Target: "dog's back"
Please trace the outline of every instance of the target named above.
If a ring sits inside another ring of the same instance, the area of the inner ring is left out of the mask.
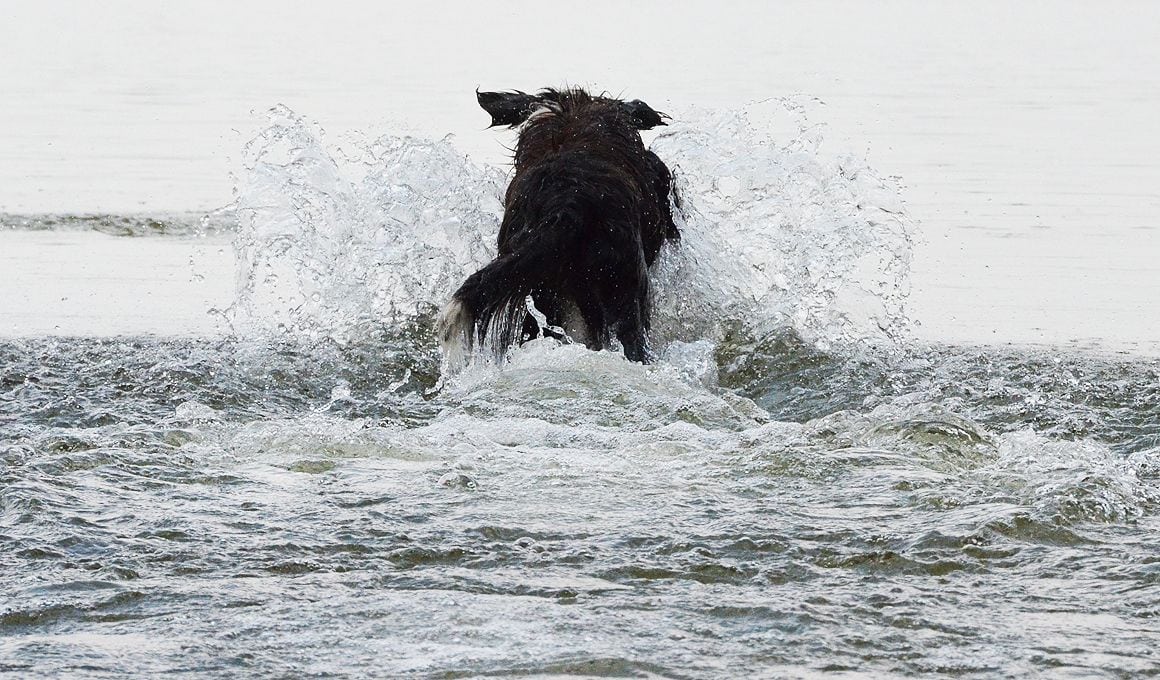
[[[664,241],[678,236],[669,205],[671,175],[663,162],[643,145],[638,132],[663,123],[662,116],[643,103],[595,97],[576,89],[563,91],[546,90],[535,96],[521,93],[478,93],[479,102],[498,124],[523,125],[515,153],[515,173],[506,196],[496,260],[467,279],[442,314],[440,331],[445,350],[452,354],[490,336],[497,351],[541,333],[564,333],[596,349],[608,347],[613,336],[621,343],[628,358],[638,361],[648,360],[649,298],[648,270]],[[542,319],[529,315],[525,300],[530,295]]]

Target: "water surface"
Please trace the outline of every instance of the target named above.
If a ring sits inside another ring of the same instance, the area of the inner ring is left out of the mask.
[[[5,9],[0,44],[15,56],[0,78],[10,97],[0,115],[0,582],[0,674],[9,677],[467,677],[507,675],[633,677],[1150,677],[1160,673],[1160,376],[1157,298],[1157,48],[1153,4],[988,4],[959,8],[900,2],[868,6],[830,3],[622,8],[613,30],[600,3],[533,57],[504,39],[560,18],[547,6],[292,9],[270,3],[169,8],[66,3]],[[482,361],[455,375],[440,366],[432,315],[462,278],[491,257],[506,177],[500,131],[484,131],[473,88],[532,88],[565,80],[624,91],[674,115],[673,125],[647,141],[677,172],[682,243],[664,252],[655,272],[657,364],[646,366],[552,341],[526,345],[499,367]]]

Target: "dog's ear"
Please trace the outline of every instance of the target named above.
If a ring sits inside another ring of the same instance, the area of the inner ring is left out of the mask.
[[[540,102],[539,97],[518,91],[508,92],[481,92],[476,90],[477,100],[480,106],[491,115],[492,120],[491,127],[502,125],[515,126],[524,122],[537,107]]]
[[[657,126],[663,126],[668,124],[663,121],[670,118],[668,115],[654,110],[647,104],[640,100],[633,100],[623,103],[624,108],[634,123],[637,129],[642,130],[647,130]]]

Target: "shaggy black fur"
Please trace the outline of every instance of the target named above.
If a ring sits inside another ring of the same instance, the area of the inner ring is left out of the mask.
[[[544,333],[559,336],[565,331],[595,350],[607,347],[615,336],[629,360],[649,361],[650,300],[648,270],[664,241],[679,238],[669,204],[671,173],[664,163],[643,145],[639,132],[663,124],[666,117],[639,100],[626,102],[576,89],[560,90],[546,89],[534,95],[518,92],[477,92],[478,103],[492,116],[492,125],[522,126],[514,155],[515,173],[505,197],[505,212],[499,233],[497,258],[464,282],[442,314],[440,330],[445,352],[452,343],[461,342],[466,349],[490,336],[497,351]],[[527,311],[527,296],[547,319],[545,328]]]

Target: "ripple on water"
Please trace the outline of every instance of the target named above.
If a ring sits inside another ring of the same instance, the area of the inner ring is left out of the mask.
[[[546,343],[523,348],[504,369],[477,367],[430,394],[421,386],[382,396],[353,379],[361,359],[295,373],[309,355],[286,353],[269,374],[231,347],[206,341],[197,350],[217,368],[140,374],[171,386],[124,384],[113,423],[98,424],[82,413],[72,428],[51,417],[6,421],[0,510],[3,569],[14,597],[3,607],[4,648],[13,668],[61,669],[84,657],[96,668],[192,669],[223,676],[258,667],[297,673],[433,673],[554,668],[621,656],[669,675],[735,674],[739,668],[892,669],[899,672],[1036,673],[1062,667],[1138,672],[1149,661],[1148,627],[1158,611],[1149,538],[1156,533],[1158,450],[1124,446],[1119,426],[1102,430],[1107,438],[1066,439],[1007,426],[1006,415],[980,417],[968,400],[926,400],[918,389],[859,384],[841,398],[866,404],[788,423],[677,363],[643,367],[613,355]],[[125,366],[177,360],[186,344],[142,341],[123,350]],[[112,345],[82,343],[69,351],[103,357],[93,376],[76,376],[72,390],[92,390],[118,359]],[[17,387],[0,405],[7,413],[55,395]],[[4,349],[24,376],[42,349],[34,343]],[[819,357],[811,370],[839,370],[848,360]],[[399,418],[413,399],[422,416]],[[224,385],[241,390],[223,401]],[[142,629],[151,641],[133,647]],[[1106,412],[1124,422],[1119,405]]]

